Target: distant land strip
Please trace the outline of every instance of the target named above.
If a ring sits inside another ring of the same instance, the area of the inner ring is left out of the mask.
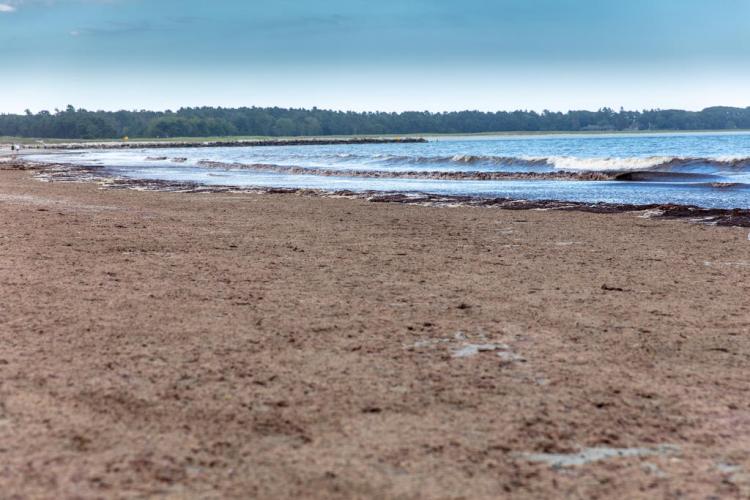
[[[255,107],[227,108],[202,107],[182,108],[176,111],[91,111],[70,106],[63,110],[33,112],[29,110],[24,114],[0,114],[0,137],[43,139],[109,140],[127,137],[142,139],[174,139],[196,137],[216,138],[269,137],[365,136],[526,132],[536,133],[570,132],[750,130],[750,107],[712,107],[697,111],[662,109],[635,111],[602,108],[596,111],[574,110],[563,112],[545,110],[541,112],[525,110],[492,112],[471,110],[444,112],[418,111],[390,112],[359,112],[312,109],[265,108]]]
[[[325,145],[373,144],[422,143],[427,142],[425,138],[409,137],[407,138],[312,138],[261,140],[191,141],[135,141],[87,143],[60,143],[46,144],[40,143],[22,145],[23,149],[66,150],[84,150],[99,149],[184,148],[213,147],[243,147]]]

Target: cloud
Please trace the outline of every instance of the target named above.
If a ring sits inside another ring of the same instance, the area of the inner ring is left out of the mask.
[[[69,32],[70,36],[76,37],[81,36],[98,36],[123,35],[153,31],[154,27],[148,22],[109,22],[99,27],[79,27]]]
[[[0,4],[0,13],[11,13],[16,11],[20,8],[24,8],[30,6],[40,6],[53,7],[59,4],[72,3],[112,4],[122,0],[4,0],[4,2]]]

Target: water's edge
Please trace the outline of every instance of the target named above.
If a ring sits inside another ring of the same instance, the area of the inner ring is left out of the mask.
[[[229,185],[203,185],[199,183],[125,178],[109,175],[95,167],[71,164],[53,163],[37,163],[15,158],[0,165],[1,169],[33,171],[36,178],[44,181],[79,182],[94,182],[107,189],[125,189],[189,193],[241,193],[294,194],[311,196],[359,199],[377,203],[385,202],[429,206],[451,206],[492,207],[510,210],[558,210],[594,213],[612,213],[641,212],[643,218],[682,219],[702,224],[722,226],[750,227],[750,209],[734,209],[704,208],[690,205],[668,204],[646,204],[642,205],[599,202],[591,203],[554,200],[532,200],[455,195],[440,195],[416,192],[326,190],[302,188],[241,187]]]

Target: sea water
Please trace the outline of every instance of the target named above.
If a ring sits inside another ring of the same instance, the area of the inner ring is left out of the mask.
[[[161,149],[87,150],[29,156],[30,160],[80,164],[95,168],[104,174],[136,179],[193,182],[211,186],[302,188],[329,190],[401,192],[540,200],[641,204],[664,203],[684,204],[712,208],[750,208],[750,132],[729,132],[724,133],[561,134],[448,137],[429,138],[427,143],[365,144]],[[444,179],[440,173],[464,172],[468,175],[501,172],[536,175],[534,179]],[[561,173],[602,173],[605,180],[575,180],[544,177]],[[622,173],[639,174],[630,178],[622,177]]]

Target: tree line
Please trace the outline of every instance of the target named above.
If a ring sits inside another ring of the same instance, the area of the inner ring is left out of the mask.
[[[176,111],[90,111],[69,106],[63,110],[32,112],[28,111],[24,114],[0,114],[0,135],[33,138],[86,139],[110,139],[123,137],[148,138],[250,136],[299,136],[455,133],[510,132],[632,131],[645,130],[719,130],[750,129],[750,108],[713,107],[698,111],[671,110],[617,111],[606,107],[596,111],[540,112],[531,111],[493,112],[470,111],[450,112],[349,112],[317,109],[251,108],[216,108],[212,107],[182,108]]]

